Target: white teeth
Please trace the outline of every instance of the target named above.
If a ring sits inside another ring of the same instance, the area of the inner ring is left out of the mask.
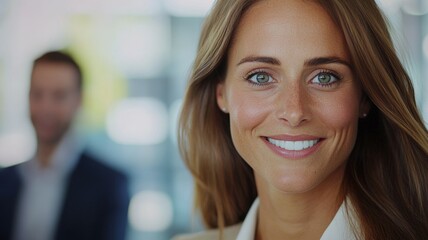
[[[286,141],[278,140],[270,138],[267,138],[269,142],[276,146],[287,150],[294,151],[298,151],[309,148],[313,146],[320,141],[318,140],[320,139],[315,140],[295,141]]]

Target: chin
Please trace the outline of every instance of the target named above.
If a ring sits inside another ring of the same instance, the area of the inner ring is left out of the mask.
[[[304,174],[294,174],[296,173],[286,174],[282,173],[281,175],[277,177],[271,176],[271,182],[275,188],[282,192],[287,193],[293,193],[297,194],[309,192],[315,188],[319,185],[319,182],[315,179],[311,178]]]
[[[280,182],[282,183],[275,184],[277,189],[281,192],[289,194],[300,194],[308,192],[313,189],[315,188],[315,186],[311,184],[299,182],[285,182],[287,183]]]
[[[58,143],[61,140],[62,134],[52,133],[37,133],[37,138],[39,142],[47,144],[54,144]]]

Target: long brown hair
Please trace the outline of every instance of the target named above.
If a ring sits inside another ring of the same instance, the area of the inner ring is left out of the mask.
[[[427,130],[417,109],[413,87],[410,79],[397,56],[383,16],[374,1],[334,1],[320,0],[321,4],[330,14],[344,33],[351,57],[354,76],[361,82],[365,93],[372,103],[372,108],[367,118],[360,121],[358,137],[356,144],[348,162],[345,183],[350,200],[357,212],[359,223],[364,239],[426,239],[428,235],[428,160],[428,135]]]
[[[360,121],[356,145],[348,161],[344,185],[349,200],[355,212],[362,239],[422,239],[428,235],[428,143],[428,132],[417,109],[412,84],[396,53],[384,18],[374,0],[347,1],[339,0],[318,0],[343,32],[350,52],[354,77],[362,83],[364,93],[371,103],[371,109],[368,117]],[[231,140],[228,116],[219,109],[216,102],[216,87],[224,78],[226,70],[226,59],[232,37],[242,15],[256,0],[218,0],[204,24],[179,123],[179,147],[184,160],[195,179],[195,205],[201,212],[206,225],[211,228],[222,228],[242,221],[257,194],[252,170],[236,151]]]

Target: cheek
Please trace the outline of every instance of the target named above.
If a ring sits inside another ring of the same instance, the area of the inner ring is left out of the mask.
[[[249,94],[244,91],[230,91],[228,97],[228,106],[230,121],[231,134],[233,143],[236,149],[241,156],[249,164],[253,166],[255,157],[258,153],[257,150],[260,144],[259,139],[257,136],[257,130],[265,121],[269,115],[270,109],[265,106],[268,106],[265,99],[253,94]]]
[[[31,101],[29,105],[29,111],[31,116],[36,117],[40,117],[45,113],[44,106],[38,101]]]
[[[74,96],[69,96],[68,98],[60,100],[54,102],[52,111],[54,111],[57,115],[67,117],[69,117],[75,114],[77,111],[79,107],[79,98],[78,98]]]
[[[359,115],[359,96],[358,91],[347,91],[339,94],[335,94],[335,96],[331,96],[327,101],[319,102],[316,108],[318,111],[317,115],[319,115],[324,123],[330,127],[337,129],[355,128],[358,121]]]
[[[76,113],[77,109],[73,106],[64,106],[61,108],[57,108],[55,112],[56,118],[60,121],[67,122],[71,121],[73,117]]]
[[[337,105],[329,106],[324,106],[324,111],[321,111],[320,114],[324,123],[332,127],[340,129],[344,128],[351,127],[354,125],[353,123],[357,122],[358,118],[358,107],[353,105],[354,104],[349,105],[343,104],[335,104]]]
[[[318,114],[319,118],[322,123],[322,128],[326,130],[326,136],[328,140],[323,151],[327,156],[331,156],[338,161],[343,161],[347,159],[354,146],[357,135],[358,122],[359,116],[359,96],[358,92],[350,91],[335,94],[334,98],[324,99],[326,101],[319,103]]]
[[[245,92],[239,92],[237,91],[229,95],[229,110],[231,125],[232,130],[238,131],[242,134],[244,132],[251,131],[262,123],[266,118],[270,110],[265,106],[270,106],[263,100],[253,94],[249,94]]]

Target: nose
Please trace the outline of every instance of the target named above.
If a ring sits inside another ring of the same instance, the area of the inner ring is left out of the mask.
[[[291,127],[297,127],[310,120],[310,112],[309,107],[310,103],[309,98],[302,85],[297,82],[288,84],[281,89],[278,93],[277,108],[276,113],[277,117],[280,121],[284,122]]]

